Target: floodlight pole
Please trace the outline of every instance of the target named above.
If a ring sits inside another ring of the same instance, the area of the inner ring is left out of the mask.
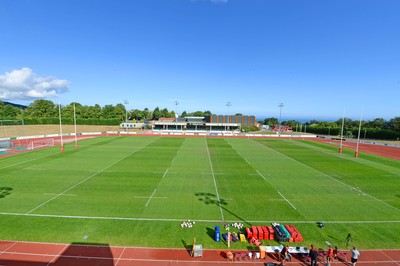
[[[179,101],[175,100],[174,102],[175,106],[175,118],[176,130],[177,132],[177,127],[178,117],[177,106],[179,105]]]
[[[128,115],[127,104],[129,104],[128,100],[124,100],[124,103],[126,111],[126,115],[125,119],[126,117],[125,122],[128,123]]]
[[[278,124],[278,134],[280,137],[281,133],[281,118],[282,108],[284,105],[283,103],[279,103],[278,107],[280,108],[280,112]]]
[[[356,148],[355,154],[355,158],[358,158],[359,152],[360,135],[361,129],[362,117],[363,113],[363,109],[362,108],[361,112],[359,124],[358,136]]]
[[[227,118],[228,118],[226,122],[226,123],[230,123],[230,119],[231,121],[230,116],[230,112],[229,110],[231,105],[232,107],[232,103],[230,102],[226,102],[226,105],[228,109]],[[225,126],[225,130],[227,131],[228,130],[228,126]]]
[[[230,102],[226,102],[226,105],[228,109],[228,121],[227,121],[229,124],[230,120],[230,106],[232,106],[232,103]]]
[[[128,126],[128,114],[127,105],[129,104],[128,100],[124,100],[124,102],[126,113],[125,120],[126,132],[127,132],[129,127]]]

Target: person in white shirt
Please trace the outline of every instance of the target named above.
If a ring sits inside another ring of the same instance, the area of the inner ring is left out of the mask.
[[[351,261],[353,266],[355,266],[357,262],[360,255],[360,252],[355,248],[357,247],[353,247],[353,249],[349,251],[351,251]]]

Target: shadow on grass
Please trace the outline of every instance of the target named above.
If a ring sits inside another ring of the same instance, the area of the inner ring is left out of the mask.
[[[188,245],[186,241],[182,239],[181,240],[181,241],[184,247],[188,254],[189,255],[191,255],[191,251],[193,247],[193,245]]]
[[[215,238],[215,230],[213,228],[207,227],[206,230],[207,230],[207,234],[210,238],[214,240]]]
[[[0,187],[0,198],[3,198],[11,194],[11,191],[14,190],[10,187]]]
[[[200,201],[207,205],[210,204],[216,205],[217,206],[223,210],[231,214],[237,218],[238,220],[239,221],[245,223],[250,226],[252,225],[244,219],[238,215],[234,213],[225,207],[226,206],[229,204],[223,198],[219,198],[219,200],[216,195],[212,193],[204,192],[198,192],[194,195],[197,196],[199,201]],[[223,222],[225,221],[220,221]]]

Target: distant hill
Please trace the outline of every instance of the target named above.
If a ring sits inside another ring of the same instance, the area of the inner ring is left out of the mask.
[[[11,105],[18,108],[23,109],[27,108],[27,106],[18,104],[16,104],[9,102],[4,101],[2,102],[6,105]]]

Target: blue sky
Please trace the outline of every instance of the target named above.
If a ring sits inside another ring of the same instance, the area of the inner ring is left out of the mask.
[[[122,103],[126,100],[128,109],[161,108],[188,112],[209,110],[217,114],[232,114],[239,113],[261,117],[279,117],[279,103],[283,103],[281,120],[296,119],[336,120],[341,118],[344,111],[346,117],[358,120],[362,112],[364,120],[379,118],[390,119],[400,115],[400,1],[394,0],[146,0],[0,0],[0,100],[28,105],[37,99],[46,99],[65,105],[75,101],[85,105],[103,105]]]

